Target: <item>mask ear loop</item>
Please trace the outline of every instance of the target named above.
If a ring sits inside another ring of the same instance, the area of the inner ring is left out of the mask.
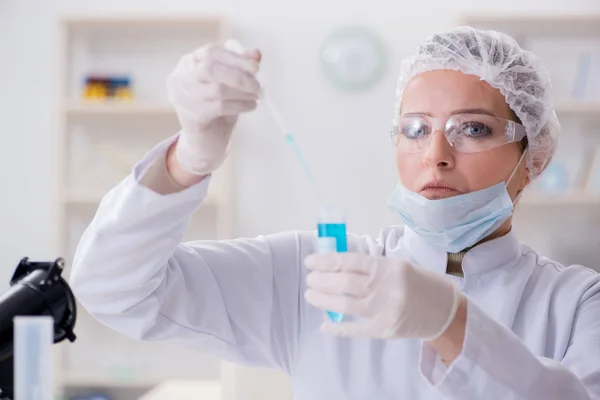
[[[515,174],[519,167],[527,152],[528,148],[526,147],[523,151],[521,156],[518,162],[512,172],[510,176],[506,182],[506,186],[508,186]],[[522,195],[522,189],[517,195],[514,201],[513,200],[513,205],[519,201]]]

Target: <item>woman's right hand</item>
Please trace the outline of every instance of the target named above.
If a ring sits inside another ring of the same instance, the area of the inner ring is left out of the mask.
[[[181,58],[176,68],[167,79],[168,100],[173,104],[181,126],[181,134],[176,143],[169,152],[167,163],[169,172],[178,183],[187,186],[199,181],[206,175],[218,168],[225,159],[231,135],[240,113],[251,111],[256,108],[261,86],[255,77],[261,58],[260,52],[256,50],[237,53],[217,44],[209,44]]]

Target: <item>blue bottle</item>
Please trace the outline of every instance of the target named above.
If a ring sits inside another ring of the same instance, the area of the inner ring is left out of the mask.
[[[320,253],[329,252],[348,252],[347,243],[346,220],[344,211],[340,208],[334,205],[326,204],[319,209],[318,222],[318,249]],[[327,314],[333,322],[341,322],[345,318],[343,314],[327,310]]]

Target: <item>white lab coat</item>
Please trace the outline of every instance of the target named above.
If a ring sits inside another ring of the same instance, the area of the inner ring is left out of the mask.
[[[233,362],[279,368],[292,376],[296,400],[377,399],[446,399],[463,400],[524,399],[567,400],[600,399],[600,276],[583,266],[562,267],[519,242],[514,232],[475,247],[466,254],[463,264],[465,277],[457,283],[468,298],[466,335],[462,353],[447,370],[439,361],[433,349],[418,340],[378,340],[338,338],[321,333],[318,328],[325,317],[323,312],[307,304],[303,299],[306,271],[302,260],[316,250],[314,232],[287,232],[250,239],[180,243],[191,215],[206,196],[209,180],[177,193],[162,196],[139,184],[140,175],[169,143],[162,143],[134,168],[133,173],[105,196],[94,219],[82,238],[75,256],[71,284],[82,305],[100,321],[127,336],[143,340],[176,342],[192,349],[206,351]],[[349,250],[397,258],[411,256],[418,265],[445,274],[447,255],[408,230],[393,227],[382,231],[378,238],[349,235]]]

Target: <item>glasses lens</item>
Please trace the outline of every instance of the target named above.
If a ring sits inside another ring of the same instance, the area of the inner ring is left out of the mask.
[[[400,117],[398,126],[395,134],[394,141],[399,151],[414,153],[422,152],[428,144],[431,132],[431,125],[426,116],[412,115],[404,115]]]
[[[453,145],[457,151],[471,153],[484,151],[507,144],[512,141],[512,136],[507,136],[507,127],[510,121],[504,119],[482,114],[460,114],[451,117],[447,122],[445,129],[448,139]]]

